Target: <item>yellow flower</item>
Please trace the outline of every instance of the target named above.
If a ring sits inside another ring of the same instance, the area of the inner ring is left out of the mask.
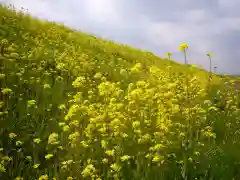
[[[212,57],[213,55],[211,53],[207,53],[207,56]]]
[[[39,164],[34,164],[33,167],[34,168],[36,169],[37,168],[41,165]]]
[[[104,164],[108,163],[108,159],[107,158],[103,158],[102,161],[103,165]]]
[[[38,144],[42,141],[41,140],[40,138],[36,138],[32,141],[35,141],[33,142]]]
[[[152,162],[158,162],[160,159],[157,155],[153,157]]]
[[[90,164],[86,166],[84,170],[83,170],[81,174],[84,178],[89,176],[93,175],[96,171],[95,167],[91,164]]]
[[[168,52],[167,51],[166,56],[168,56],[168,57],[172,55],[172,52]]]
[[[14,138],[17,136],[15,133],[9,133],[9,138],[13,139]]]
[[[56,133],[51,133],[49,136],[48,140],[48,144],[50,144],[54,145],[59,144],[58,138],[58,134]]]
[[[73,178],[71,177],[67,177],[67,180],[73,180]]]
[[[22,141],[16,141],[16,146],[20,146],[24,143]]]
[[[188,49],[188,45],[186,44],[181,44],[179,47],[180,52],[181,51],[184,51]]]
[[[22,180],[24,179],[20,177],[16,177],[15,180]]]
[[[192,68],[196,68],[198,66],[194,64],[191,65]]]
[[[110,156],[114,156],[115,150],[114,149],[112,150],[107,150],[105,153]]]
[[[0,79],[3,79],[5,76],[5,74],[0,74]]]
[[[120,158],[122,162],[129,160],[131,157],[127,155],[125,155]]]
[[[48,180],[48,175],[43,175],[39,177],[39,180]]]
[[[113,171],[118,172],[121,170],[121,166],[119,166],[119,165],[115,163],[110,166],[110,167]]]
[[[44,158],[49,159],[53,157],[53,154],[48,154],[44,156],[46,157]]]

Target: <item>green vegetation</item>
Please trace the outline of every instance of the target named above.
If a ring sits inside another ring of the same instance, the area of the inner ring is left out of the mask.
[[[232,86],[233,80],[229,77],[224,81],[219,77],[214,75],[209,80],[209,73],[190,65],[181,65],[167,59],[161,59],[151,53],[138,50],[125,45],[118,45],[110,41],[106,41],[89,35],[71,30],[55,23],[41,21],[19,12],[0,6],[0,55],[1,69],[0,80],[1,86],[0,99],[0,173],[1,179],[37,179],[41,180],[52,179],[103,179],[148,180],[161,179],[165,180],[194,179],[239,179],[240,171],[240,155],[238,151],[240,147],[240,111],[239,90]]]

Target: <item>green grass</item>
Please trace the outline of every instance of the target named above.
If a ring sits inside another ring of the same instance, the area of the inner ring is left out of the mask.
[[[224,83],[237,81],[231,77],[222,78],[216,75],[209,81],[209,73],[190,65],[183,65],[158,57],[151,53],[138,50],[126,45],[121,45],[92,36],[85,33],[77,32],[56,23],[39,20],[15,11],[0,6],[0,56],[1,68],[0,81],[1,85],[0,120],[0,173],[1,179],[13,179],[18,177],[25,179],[119,179],[139,179],[143,180],[156,179],[169,179],[173,180],[184,179],[240,179],[239,165],[240,161],[239,148],[240,109],[239,90]]]

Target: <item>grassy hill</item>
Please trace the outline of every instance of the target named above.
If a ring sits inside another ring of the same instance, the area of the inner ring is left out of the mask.
[[[138,50],[125,45],[121,45],[79,32],[74,31],[62,25],[35,19],[28,15],[0,6],[0,58],[1,66],[0,81],[1,85],[0,116],[0,179],[69,179],[172,179],[238,179],[240,174],[240,156],[238,151],[240,147],[239,134],[240,110],[239,91],[231,85],[234,80],[226,81],[215,75],[209,81],[209,73],[190,65],[182,65],[175,62],[160,58],[151,53]],[[227,81],[231,84],[226,86]]]

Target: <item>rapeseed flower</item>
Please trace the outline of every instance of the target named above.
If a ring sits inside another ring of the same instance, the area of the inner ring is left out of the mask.
[[[179,50],[181,51],[185,51],[190,47],[186,44],[182,44],[179,46]]]

